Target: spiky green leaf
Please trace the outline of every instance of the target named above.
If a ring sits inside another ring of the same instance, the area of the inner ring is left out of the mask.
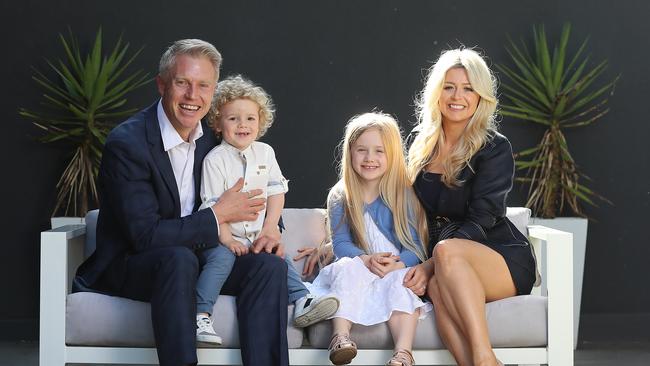
[[[102,29],[99,28],[89,53],[82,52],[79,43],[70,29],[66,38],[63,34],[58,35],[63,51],[64,58],[53,62],[45,60],[54,76],[49,77],[35,69],[33,79],[38,86],[44,90],[42,103],[45,107],[44,111],[35,111],[21,107],[18,112],[20,116],[29,120],[44,133],[39,139],[44,142],[67,141],[74,150],[74,155],[57,183],[57,199],[55,211],[60,207],[65,207],[65,212],[72,208],[77,215],[83,215],[88,207],[88,198],[97,199],[97,192],[95,181],[101,156],[101,148],[111,127],[122,118],[134,113],[136,108],[125,108],[127,94],[149,82],[148,75],[138,71],[124,76],[129,66],[142,49],[129,55],[129,46],[124,44],[121,36],[106,56],[102,56],[103,42]]]

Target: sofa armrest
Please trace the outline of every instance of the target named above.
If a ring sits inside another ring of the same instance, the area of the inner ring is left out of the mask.
[[[71,282],[77,268],[83,260],[83,252],[86,230],[86,225],[67,225],[41,233],[40,280],[40,326],[39,339],[40,347],[39,356],[41,366],[47,363],[63,365],[64,361],[66,297],[70,292]]]
[[[547,296],[548,352],[548,363],[556,365],[573,365],[573,234],[537,225],[530,225],[529,230],[529,237],[537,256],[542,277],[541,294]]]

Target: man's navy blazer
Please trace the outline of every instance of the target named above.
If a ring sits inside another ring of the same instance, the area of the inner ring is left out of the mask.
[[[200,249],[218,245],[218,229],[215,217],[211,209],[203,209],[181,219],[179,192],[168,154],[164,149],[157,114],[158,101],[113,129],[106,140],[98,178],[98,186],[100,198],[100,211],[97,224],[96,251],[79,268],[73,283],[73,291],[98,290],[108,292],[120,290],[124,280],[127,258],[131,254],[168,246],[184,246],[190,249]],[[202,121],[204,133],[196,142],[194,173],[196,198],[194,211],[200,206],[200,189],[202,164],[205,156],[217,144],[217,139],[205,123]]]

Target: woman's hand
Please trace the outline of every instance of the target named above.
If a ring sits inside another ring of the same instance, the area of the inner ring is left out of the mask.
[[[313,274],[315,269],[321,264],[326,265],[332,262],[334,257],[331,242],[319,247],[303,247],[298,249],[298,254],[293,258],[294,262],[306,257],[303,267],[302,276],[309,276]]]
[[[426,287],[430,278],[433,276],[434,272],[433,263],[429,260],[410,268],[405,275],[403,285],[408,288],[414,293],[419,296],[425,295],[426,291]]]
[[[368,264],[366,265],[372,273],[382,278],[389,273],[395,270],[405,268],[405,264],[401,262],[399,257],[387,252],[381,253],[375,253],[369,256]]]

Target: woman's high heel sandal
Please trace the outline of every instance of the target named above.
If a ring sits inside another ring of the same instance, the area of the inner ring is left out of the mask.
[[[405,349],[397,349],[394,353],[390,360],[386,364],[386,366],[411,366],[415,365],[415,362],[411,352]]]
[[[349,364],[352,360],[357,354],[357,347],[355,343],[350,339],[349,335],[343,334],[335,334],[332,338],[328,349],[329,351],[329,358],[331,362],[335,365],[344,365]]]

